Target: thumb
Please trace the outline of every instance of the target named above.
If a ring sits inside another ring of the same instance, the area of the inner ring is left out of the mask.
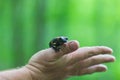
[[[56,52],[56,56],[62,56],[66,54],[68,54],[78,49],[79,45],[79,42],[75,40],[71,40],[73,41],[70,41],[61,46],[61,47],[60,51]]]
[[[50,48],[40,51],[33,56],[32,59],[33,60],[37,60],[38,61],[42,60],[49,61],[57,60],[58,59],[64,55],[68,54],[78,49],[79,45],[79,42],[75,40],[67,42],[63,45],[62,45],[60,50],[58,51],[56,51],[52,48]]]

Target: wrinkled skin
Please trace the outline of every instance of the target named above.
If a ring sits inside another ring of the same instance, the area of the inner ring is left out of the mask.
[[[89,74],[97,72],[103,72],[107,70],[107,67],[101,63],[112,62],[115,60],[115,57],[111,55],[112,51],[112,49],[108,47],[102,46],[84,47],[79,48],[79,42],[77,41],[69,41],[62,46],[60,51],[58,52],[55,51],[51,48],[44,50],[40,51],[34,55],[32,57],[29,61],[29,62],[26,66],[26,68],[28,68],[32,77],[32,80],[63,80],[71,76],[73,76]]]

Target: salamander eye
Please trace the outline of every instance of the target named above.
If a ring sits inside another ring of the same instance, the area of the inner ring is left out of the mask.
[[[59,51],[60,50],[60,46],[61,46],[65,43],[67,42],[68,38],[61,36],[63,37],[57,37],[51,40],[49,44],[49,47],[53,48],[55,51]]]

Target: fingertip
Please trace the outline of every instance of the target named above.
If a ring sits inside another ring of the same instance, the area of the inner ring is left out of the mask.
[[[69,48],[73,51],[78,49],[79,47],[79,42],[77,40],[73,40],[69,42],[68,43]]]
[[[111,56],[111,60],[112,62],[116,61],[116,60],[115,56]]]
[[[110,54],[114,53],[113,52],[113,49],[109,47],[105,46],[101,46],[102,49],[103,47],[106,51],[107,52]]]
[[[71,40],[73,41],[69,41],[65,43],[65,44],[61,46],[60,50],[56,53],[61,54],[63,55],[68,54],[78,49],[79,47],[79,42],[75,40]]]
[[[108,69],[106,65],[100,64],[98,66],[98,71],[103,72],[107,71]]]

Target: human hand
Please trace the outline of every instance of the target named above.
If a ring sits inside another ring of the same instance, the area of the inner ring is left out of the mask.
[[[115,60],[115,57],[111,55],[112,51],[113,50],[108,47],[102,46],[87,47],[83,47],[79,48],[79,42],[77,41],[70,41],[66,43],[65,43],[60,50],[60,51],[57,52],[55,51],[51,48],[44,50],[40,51],[34,55],[32,57],[29,62],[26,66],[28,68],[33,79],[34,80],[62,80],[70,76],[82,75],[89,74],[97,72],[101,72],[106,71],[107,67],[101,63],[112,62]]]

